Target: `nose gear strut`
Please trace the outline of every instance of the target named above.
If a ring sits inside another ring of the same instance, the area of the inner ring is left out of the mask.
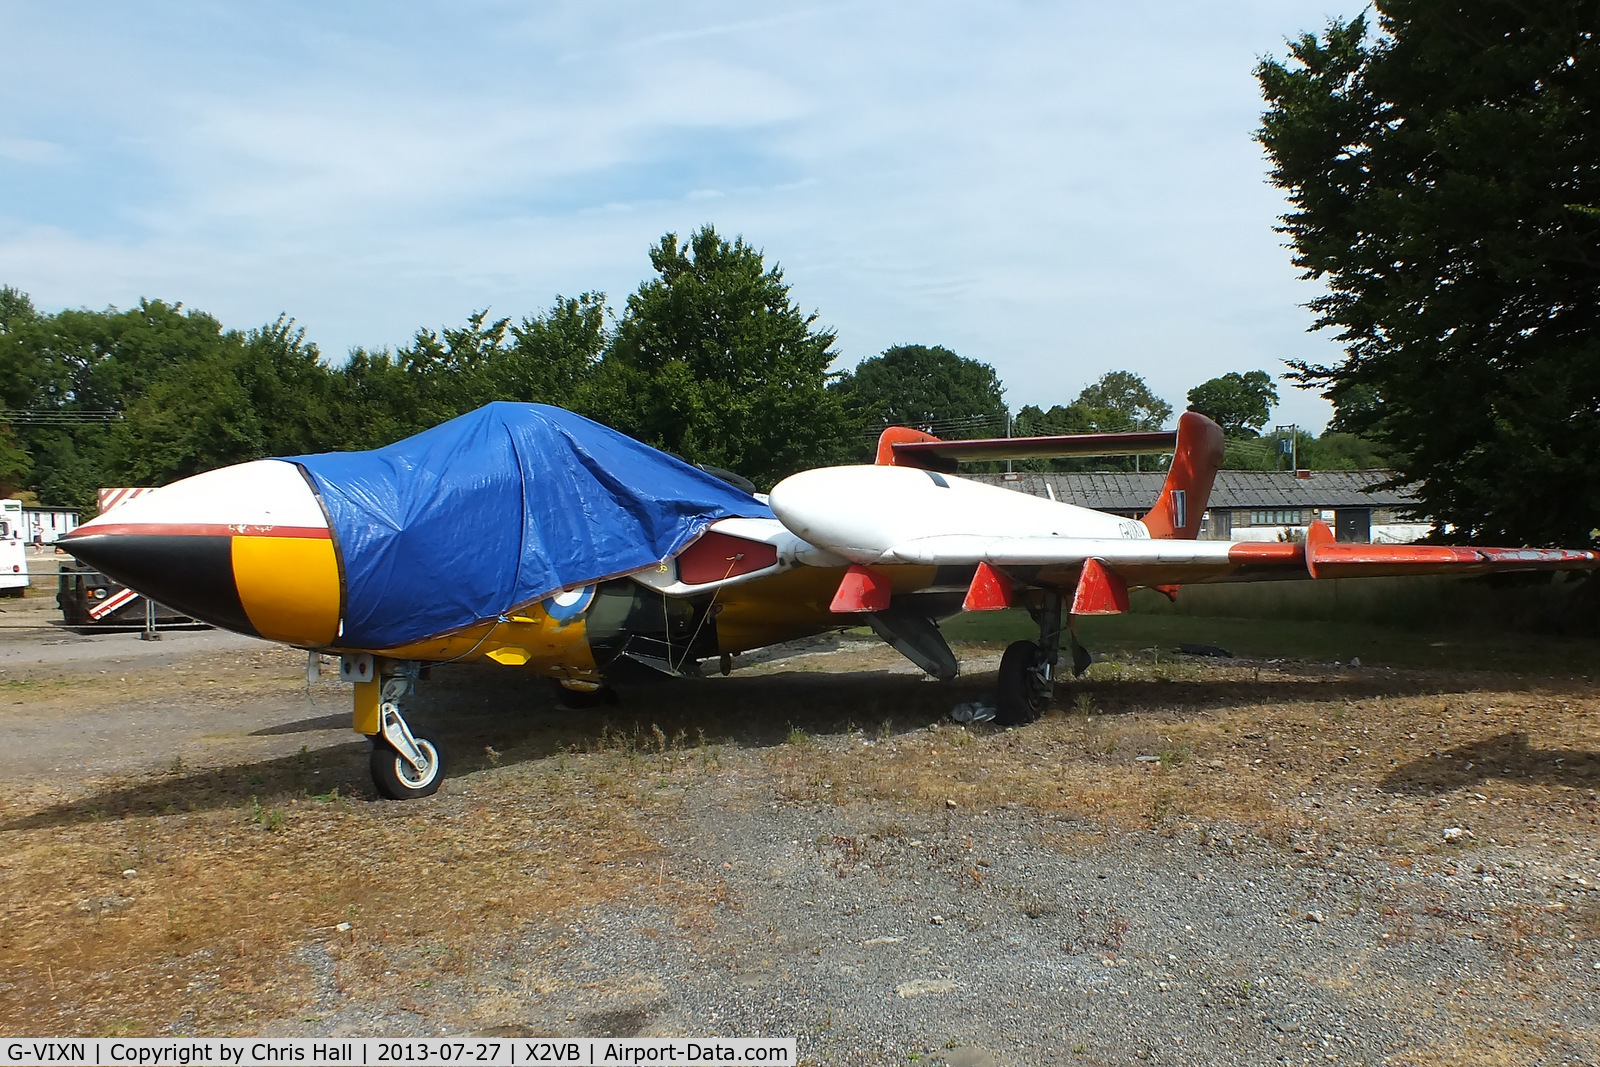
[[[354,728],[372,741],[371,770],[377,791],[384,796],[396,800],[424,797],[436,793],[444,777],[448,759],[441,739],[429,729],[409,727],[402,713],[401,701],[413,692],[423,669],[418,662],[385,660],[366,655],[345,656],[341,663],[341,678],[355,682]]]

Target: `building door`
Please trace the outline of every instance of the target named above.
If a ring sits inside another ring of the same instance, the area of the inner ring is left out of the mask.
[[[1214,540],[1231,540],[1232,528],[1232,511],[1228,509],[1215,509],[1209,509],[1204,513],[1200,538]]]
[[[1335,514],[1336,540],[1342,542],[1370,543],[1371,508],[1352,508],[1350,509],[1336,509]]]

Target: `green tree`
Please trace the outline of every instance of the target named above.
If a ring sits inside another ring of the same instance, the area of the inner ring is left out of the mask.
[[[1272,408],[1277,404],[1279,396],[1270,376],[1266,371],[1257,370],[1244,373],[1232,372],[1204,382],[1190,390],[1187,395],[1190,409],[1205,415],[1218,423],[1229,437],[1255,437],[1270,418]]]
[[[365,450],[390,444],[424,427],[418,415],[414,383],[386,349],[371,350],[357,346],[337,372],[335,391],[340,430],[335,441],[328,447],[352,450]]]
[[[1309,469],[1328,470],[1368,470],[1388,467],[1387,457],[1377,445],[1357,435],[1335,431],[1330,429],[1314,440],[1309,447],[1302,447],[1302,465]]]
[[[129,431],[130,412],[155,384],[189,363],[225,358],[226,349],[237,344],[213,317],[158,300],[141,300],[137,307],[124,311],[65,310],[51,315],[17,311],[25,301],[12,298],[0,361],[11,367],[26,366],[24,375],[8,374],[8,405],[55,417],[54,424],[34,420],[13,426],[13,435],[28,455],[36,492],[42,504],[93,509],[99,486],[129,484],[133,472],[121,468],[119,440]],[[105,411],[123,422],[102,420]]]
[[[0,496],[12,497],[29,483],[32,470],[32,461],[27,451],[18,442],[8,426],[0,424]]]
[[[40,362],[24,338],[25,331],[37,320],[37,314],[28,295],[8,286],[0,288],[0,408],[26,408],[32,399],[40,372]],[[0,420],[0,495],[11,496],[28,483],[33,468],[28,450],[18,439],[7,422]]]
[[[727,468],[765,486],[798,469],[841,456],[850,446],[850,423],[837,396],[826,391],[827,369],[834,358],[834,332],[815,328],[815,315],[806,316],[793,303],[779,267],[766,268],[761,252],[738,239],[727,241],[707,224],[682,245],[675,234],[667,233],[649,255],[657,275],[632,294],[593,381],[584,393],[584,413],[648,443],[697,462]]]
[[[160,484],[224,465],[273,456],[295,455],[333,448],[340,437],[334,374],[321,362],[319,352],[286,315],[274,322],[241,335],[233,330],[219,335],[219,344],[199,356],[170,363],[142,393],[128,400],[121,421],[113,425],[107,447],[107,466],[129,484]]]
[[[840,397],[850,415],[870,431],[889,425],[901,425],[929,429],[943,436],[989,437],[1005,433],[1008,413],[1003,398],[1004,389],[991,365],[962,357],[942,346],[896,345],[839,376],[828,388]]]
[[[511,327],[511,344],[495,371],[494,389],[502,399],[544,403],[571,408],[579,405],[603,356],[608,339],[604,293],[586,292],[575,298],[558,297],[553,307],[544,315],[523,318],[519,324]]]
[[[115,425],[106,452],[106,468],[117,473],[116,484],[158,485],[220,466],[267,456],[265,420],[252,407],[250,395],[237,376],[237,351],[209,354],[174,368],[128,405],[123,421]]]
[[[1172,415],[1171,406],[1153,394],[1140,376],[1128,371],[1110,371],[1083,389],[1070,405],[1055,405],[1046,411],[1029,404],[1019,410],[1013,422],[1014,436],[1030,436],[1147,431],[1160,429]],[[1017,462],[1016,467],[1025,470],[1083,471],[1154,470],[1161,462],[1155,457],[1094,457],[1083,459],[1061,459]]]
[[[44,368],[35,346],[30,342],[39,317],[28,295],[8,286],[0,287],[0,406],[7,408],[27,408],[32,403]]]
[[[337,373],[329,406],[338,413],[331,447],[373,449],[431,427],[495,400],[548,403],[577,410],[584,407],[608,338],[604,294],[585,293],[576,298],[559,298],[547,314],[525,317],[515,324],[508,318],[490,319],[488,309],[472,312],[463,326],[418,330],[411,345],[395,351],[356,349]]]
[[[265,456],[290,456],[335,448],[342,434],[337,375],[324,363],[317,346],[306,341],[304,330],[283,314],[275,321],[244,334],[235,359],[235,375],[249,398],[251,409],[262,422],[262,444]]]
[[[1172,415],[1172,406],[1153,394],[1141,376],[1127,371],[1110,371],[1081,391],[1073,406],[1079,409],[1087,426],[1087,432],[1118,432],[1151,431],[1161,429]]]
[[[1336,365],[1295,364],[1298,379],[1336,404],[1336,429],[1366,436],[1385,449],[1401,480],[1417,480],[1422,510],[1471,540],[1541,544],[1590,542],[1600,521],[1600,127],[1600,0],[1539,4],[1497,0],[1376,0],[1377,33],[1362,16],[1295,39],[1284,62],[1268,59],[1256,69],[1268,106],[1259,135],[1273,162],[1272,181],[1287,191],[1293,208],[1282,220],[1306,278],[1322,279],[1328,291],[1312,303],[1318,327],[1337,330],[1346,354]]]
[[[499,398],[496,392],[496,377],[503,359],[510,318],[489,319],[487,308],[470,314],[465,325],[435,331],[425,328],[417,331],[412,346],[397,351],[394,362],[404,372],[412,393],[409,411],[410,433],[433,426]]]
[[[1091,432],[1090,418],[1087,411],[1075,404],[1067,405],[1054,405],[1047,410],[1042,409],[1036,405],[1026,405],[1019,409],[1013,420],[1013,436],[1056,436]]]

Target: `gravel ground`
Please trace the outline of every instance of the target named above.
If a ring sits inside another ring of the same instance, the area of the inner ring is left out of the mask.
[[[1465,1062],[1596,1063],[1600,959],[1594,942],[1548,966],[1550,981],[1518,991],[1499,949],[1472,934],[1498,906],[1586,898],[1600,879],[1480,853],[1473,863],[1416,874],[1354,855],[1298,864],[1263,846],[1163,832],[1102,833],[1017,810],[959,811],[911,817],[901,808],[818,809],[775,801],[769,783],[735,772],[688,794],[682,819],[661,834],[672,876],[715,887],[721,907],[709,927],[682,924],[679,911],[642,901],[585,911],[568,923],[531,928],[468,985],[444,983],[433,996],[408,991],[409,1012],[345,1006],[327,983],[315,1022],[280,1022],[267,1029],[282,1034],[439,1033],[445,1020],[480,1033],[515,1035],[797,1035],[810,1062],[928,1064]],[[1451,930],[1397,938],[1395,917],[1447,897]],[[473,1026],[471,1005],[495,1004],[514,1021]]]
[[[247,1031],[271,1035],[411,1034],[797,1036],[805,1062],[827,1064],[1600,1063],[1600,702],[1582,683],[1256,664],[1192,664],[1174,677],[1129,673],[1089,689],[1102,714],[1059,710],[1025,730],[961,729],[926,711],[983,695],[995,656],[967,654],[968,680],[947,689],[914,681],[889,651],[828,641],[749,665],[751,677],[631,695],[636,706],[668,699],[707,715],[758,718],[787,692],[838,728],[805,730],[771,722],[715,740],[639,753],[543,702],[513,735],[462,733],[460,752],[483,746],[489,760],[467,760],[438,797],[402,807],[366,799],[331,683],[305,693],[293,655],[201,636],[114,668],[29,653],[11,636],[1,682],[18,687],[0,722],[13,744],[0,769],[10,783],[0,835],[0,903],[42,908],[23,883],[24,858],[119,804],[104,832],[143,833],[209,816],[169,813],[187,788],[173,755],[214,779],[325,754],[310,772],[354,795],[337,823],[348,840],[423,822],[445,834],[501,815],[553,833],[603,833],[613,812],[650,846],[588,860],[596,899],[512,918],[486,905],[451,936],[473,946],[466,966],[421,933],[358,989],[347,978],[359,954],[400,928],[365,915],[348,934],[312,927],[284,935],[281,989],[250,994]],[[1343,732],[1377,730],[1400,710],[1441,695],[1483,730],[1444,723],[1409,754],[1310,772],[1279,738],[1345,717]],[[442,721],[503,719],[512,672],[463,670],[437,678],[419,714]],[[208,991],[225,969],[193,944],[172,949],[170,969],[190,968],[188,1009],[131,1019],[137,1033],[205,1031]],[[1179,807],[1140,821],[1090,799],[1092,782],[1113,770],[1112,789],[1157,798],[1237,789],[1262,807]],[[948,789],[843,788],[845,772],[874,784],[894,760],[926,768],[924,785],[980,756]],[[440,897],[441,910],[493,903],[527,865],[507,860],[465,896]],[[560,810],[596,819],[551,826],[548,784],[566,774],[604,785]],[[1439,761],[1475,762],[1508,764],[1493,782],[1468,774],[1443,789],[1410,785]],[[113,710],[114,759],[83,741],[85,724]],[[5,957],[0,998],[31,981],[30,961]],[[282,872],[285,892],[321,893],[315,873]],[[1245,732],[1191,734],[1171,760],[1161,738],[1201,727]],[[1276,703],[1254,708],[1229,694],[1254,684]],[[421,867],[466,860],[421,849],[409,861]],[[910,709],[881,729],[860,728],[886,709]],[[1110,730],[1125,743],[1083,755]],[[0,921],[0,952],[20,936]],[[211,805],[243,804],[248,786]],[[74,700],[47,689],[84,684]]]

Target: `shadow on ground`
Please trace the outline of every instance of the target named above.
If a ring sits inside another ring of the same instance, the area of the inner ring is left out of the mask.
[[[1535,749],[1530,747],[1528,734],[1520,732],[1509,732],[1400,765],[1384,778],[1381,787],[1389,792],[1418,795],[1427,795],[1464,789],[1494,779],[1530,784],[1592,788],[1600,784],[1600,753],[1562,749]]]
[[[822,737],[860,730],[884,736],[922,729],[945,719],[956,704],[993,700],[994,675],[988,672],[936,684],[909,673],[876,670],[830,673],[813,669],[633,686],[623,690],[620,703],[588,711],[561,707],[554,685],[491,664],[441,667],[408,703],[408,719],[438,731],[451,754],[450,778],[560,754],[719,745],[752,750],[783,744],[799,733]],[[55,826],[95,819],[220,809],[257,801],[266,804],[297,796],[375,797],[369,769],[370,744],[344,735],[309,737],[297,754],[212,769],[168,772],[0,823],[0,831]],[[1358,700],[1442,692],[1440,680],[1382,676],[1341,679],[1090,681],[1058,688],[1055,708],[1068,711],[1080,692],[1104,715],[1155,711],[1181,718],[1247,705]],[[1529,753],[1524,737],[1521,750],[1507,740],[1504,751],[1460,752],[1454,760],[1423,761],[1397,770],[1386,780],[1391,791],[1431,791],[1457,787],[1499,773],[1585,784],[1600,780],[1600,758],[1588,753]],[[271,737],[319,734],[348,727],[348,715],[336,713],[265,727],[250,736]]]

